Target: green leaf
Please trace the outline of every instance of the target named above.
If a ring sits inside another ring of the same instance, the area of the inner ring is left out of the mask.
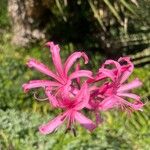
[[[122,26],[123,24],[122,20],[119,14],[116,10],[114,6],[111,4],[109,0],[103,0],[104,2],[108,7],[112,13],[117,19]]]

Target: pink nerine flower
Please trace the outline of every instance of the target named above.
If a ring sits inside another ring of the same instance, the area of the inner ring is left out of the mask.
[[[87,104],[89,100],[89,93],[87,83],[85,83],[80,90],[76,96],[65,99],[63,98],[56,99],[56,97],[53,97],[49,92],[48,94],[50,102],[54,104],[52,105],[55,105],[55,107],[58,107],[64,110],[64,112],[46,124],[43,125],[39,127],[39,131],[43,134],[48,134],[52,132],[58,127],[64,123],[66,120],[67,122],[67,129],[73,129],[72,125],[77,121],[78,122],[84,127],[90,131],[92,131],[96,126],[91,120],[86,117],[81,113],[80,112]]]
[[[131,90],[138,87],[142,85],[142,83],[138,80],[140,79],[136,79],[129,83],[123,83],[126,81],[133,71],[134,67],[129,57],[123,57],[118,60],[118,62],[111,60],[107,60],[102,67],[102,68],[99,69],[99,76],[106,77],[110,78],[112,80],[111,82],[107,82],[100,87],[99,90],[99,96],[101,99],[101,103],[100,101],[99,108],[102,110],[107,110],[111,108],[118,107],[122,107],[120,108],[125,109],[129,107],[133,110],[139,110],[142,108],[143,104],[141,101],[139,96],[130,92],[130,90]],[[111,69],[108,69],[105,67],[109,65],[113,65],[115,67]],[[126,97],[132,99],[133,102],[128,102],[130,101],[123,99]]]
[[[139,79],[135,79],[129,83],[125,83],[133,71],[134,67],[132,62],[130,61],[129,57],[125,57],[121,58],[117,61],[109,60],[105,61],[105,62],[99,70],[95,77],[92,77],[92,72],[88,70],[81,70],[79,65],[77,62],[74,72],[69,73],[76,60],[81,57],[84,58],[85,64],[88,63],[88,58],[86,54],[82,52],[75,52],[68,57],[64,64],[62,64],[59,52],[60,52],[60,48],[52,42],[48,42],[47,45],[50,49],[52,56],[53,63],[56,71],[52,71],[46,66],[40,62],[34,59],[30,59],[27,64],[30,67],[34,68],[42,73],[49,76],[51,80],[32,80],[22,86],[25,92],[31,89],[36,88],[44,88],[45,93],[49,102],[55,109],[61,109],[63,112],[53,119],[48,122],[48,123],[41,126],[39,128],[40,133],[45,134],[51,133],[64,123],[68,124],[67,125],[67,130],[65,131],[72,130],[75,134],[74,124],[78,123],[88,130],[91,131],[97,127],[102,121],[100,114],[101,111],[105,111],[114,108],[118,107],[129,112],[132,110],[141,110],[142,106],[144,105],[141,101],[139,96],[131,92],[131,90],[138,87],[142,85]],[[83,114],[84,109],[86,109],[94,112],[95,116],[95,123]],[[86,80],[81,80],[82,77],[86,77]]]
[[[83,52],[75,52],[71,55],[68,58],[64,64],[64,65],[62,64],[59,52],[60,52],[60,49],[58,45],[56,45],[52,42],[48,42],[47,45],[50,49],[52,56],[53,63],[55,67],[56,72],[53,72],[46,66],[40,62],[34,59],[30,59],[27,64],[30,68],[34,68],[42,73],[46,74],[47,75],[53,79],[52,81],[44,80],[36,80],[30,81],[30,82],[23,85],[23,88],[26,93],[30,89],[42,87],[45,89],[45,87],[53,87],[48,89],[50,90],[50,91],[56,94],[60,93],[66,96],[69,93],[66,93],[70,90],[74,90],[74,88],[73,86],[69,86],[71,85],[73,80],[78,78],[81,77],[86,77],[91,78],[92,74],[92,72],[88,70],[77,70],[69,75],[68,74],[69,71],[72,66],[78,58],[83,57],[85,61],[85,65],[86,64],[88,63],[88,59],[87,55]]]

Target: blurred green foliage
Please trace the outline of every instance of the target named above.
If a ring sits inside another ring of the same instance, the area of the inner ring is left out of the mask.
[[[0,3],[0,29],[5,28],[9,26],[9,20],[7,10],[7,0],[1,0]]]
[[[141,51],[145,48],[149,47],[150,41],[150,30],[149,26],[150,24],[148,14],[150,14],[149,1],[145,0],[122,0],[118,1],[114,0],[86,0],[88,1],[81,0],[73,1],[61,0],[53,1],[49,7],[51,14],[47,28],[50,35],[50,39],[64,43],[73,42],[78,48],[81,46],[86,47],[87,51],[91,51],[93,52],[98,51],[102,54],[108,57],[114,57],[127,54],[135,53]]]
[[[53,115],[48,113],[46,116],[38,113],[19,111],[14,109],[0,110],[0,144],[3,149],[14,149],[21,150],[23,149],[32,150],[36,149],[41,150],[47,150],[51,149],[58,150],[62,149],[65,150],[82,149],[82,150],[86,149],[90,150],[91,149],[101,150],[108,149],[118,150],[123,149],[141,149],[148,150],[150,142],[149,136],[150,132],[148,126],[150,124],[149,120],[145,120],[150,116],[147,116],[148,112],[149,106],[143,110],[148,110],[144,113],[136,113],[129,117],[122,113],[116,113],[112,112],[111,113],[106,113],[104,122],[92,133],[88,133],[86,130],[81,127],[77,127],[77,137],[74,137],[72,133],[65,134],[64,131],[65,131],[64,126],[55,133],[45,136],[40,134],[37,129],[39,125],[43,123],[48,121]],[[145,114],[146,119],[143,117]]]

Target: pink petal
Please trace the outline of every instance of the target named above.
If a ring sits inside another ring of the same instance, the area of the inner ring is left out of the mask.
[[[87,70],[78,70],[80,71],[76,71],[72,73],[69,77],[70,80],[80,77],[85,77],[92,78],[92,72]]]
[[[103,95],[103,94],[109,90],[111,87],[113,85],[108,82],[106,82],[101,86],[99,88],[99,93]]]
[[[43,134],[47,134],[51,133],[64,122],[64,115],[60,115],[58,116],[52,120],[50,121],[46,124],[40,126],[39,129],[40,133]]]
[[[64,67],[66,76],[71,67],[75,62],[78,58],[83,57],[85,61],[85,64],[88,63],[88,59],[87,55],[83,52],[74,52],[73,54],[69,56],[65,63]]]
[[[76,97],[77,98],[75,98],[77,103],[75,107],[76,110],[80,110],[85,107],[86,107],[89,101],[90,95],[88,89],[87,83],[84,83]]]
[[[102,80],[108,77],[100,71],[100,68],[99,70],[100,72],[95,75],[92,79],[90,77],[87,81],[87,83],[90,83],[88,84],[93,83],[94,83]]]
[[[94,106],[90,104],[92,103],[89,103],[84,107],[90,110],[95,108],[92,107]]]
[[[128,69],[122,73],[121,79],[120,82],[121,84],[125,82],[129,77],[132,73],[133,71],[134,70],[130,68]]]
[[[48,42],[46,45],[50,47],[50,50],[52,54],[52,59],[54,64],[57,71],[61,77],[64,77],[64,73],[62,64],[59,52],[60,52],[60,49],[58,45],[56,45],[52,42]]]
[[[131,107],[136,110],[141,110],[141,108],[145,105],[140,101],[138,101],[133,103],[132,102]]]
[[[67,98],[69,95],[70,90],[71,92],[71,81],[69,79],[66,84],[62,87],[60,91],[62,93],[60,93],[62,97],[63,98]]]
[[[121,78],[120,83],[124,83],[129,77],[133,71],[134,67],[133,63],[131,62],[129,57],[121,57],[121,59],[120,57],[118,61],[120,62],[123,61],[127,62],[127,64],[122,66],[122,68],[123,70],[122,69],[122,74]],[[125,66],[126,68],[126,70],[123,69]]]
[[[89,87],[89,91],[94,91],[99,89],[100,88],[94,85]]]
[[[80,69],[80,64],[77,64],[75,70],[75,71],[79,71]],[[81,85],[80,84],[80,78],[79,77],[75,80],[77,80],[77,84]]]
[[[120,75],[121,68],[120,64],[116,61],[112,60],[106,60],[104,64],[103,65],[104,68],[106,65],[114,65],[116,67],[109,70],[115,70],[113,69],[117,70],[117,74]]]
[[[28,92],[30,89],[42,87],[44,88],[48,86],[52,87],[53,86],[60,86],[61,84],[57,82],[50,81],[44,80],[33,80],[28,83],[22,85],[22,86],[24,90],[24,92]]]
[[[102,79],[107,77],[112,79],[113,82],[115,80],[115,76],[112,70],[101,68],[99,70],[99,76],[103,78]],[[101,75],[100,76],[100,74],[101,74]],[[101,78],[100,77],[100,79],[101,79]]]
[[[142,83],[138,78],[129,83],[121,85],[118,89],[117,92],[120,92],[118,93],[123,92],[124,92],[138,87],[142,85]]]
[[[117,93],[118,96],[128,97],[136,100],[140,100],[140,96],[136,95],[137,94],[127,93]]]
[[[93,122],[93,121],[89,119],[80,113],[78,112],[76,112],[75,115],[75,119],[84,127],[90,131],[94,130],[96,127],[96,126]]]
[[[113,96],[109,97],[108,97],[103,100],[100,104],[100,105],[99,109],[105,111],[109,109],[113,109],[111,108],[118,106],[118,104],[119,104],[117,99]]]
[[[30,68],[32,67],[41,72],[55,79],[60,82],[62,82],[62,79],[56,75],[50,70],[49,69],[49,68],[40,62],[34,59],[30,59],[27,64]]]
[[[118,60],[118,62],[124,61],[129,62],[130,61],[130,57],[126,56],[124,57],[120,57]]]
[[[102,78],[108,77],[112,79],[113,82],[116,78],[118,78],[121,72],[121,68],[120,64],[116,61],[112,60],[106,60],[104,64],[103,63],[102,68],[99,69],[99,75],[101,75],[100,78],[102,75]],[[113,66],[113,68],[107,69],[106,66],[111,66],[109,67]]]
[[[72,87],[71,86],[71,91],[70,91],[73,97],[75,96],[73,95],[76,95],[79,91],[79,89]]]
[[[83,98],[86,92],[88,93],[88,86],[86,82],[81,86],[80,92],[79,90],[75,98],[78,102]]]
[[[129,102],[120,97],[116,97],[120,102],[121,105],[125,105],[129,106],[135,110],[140,110],[143,106],[144,104],[139,100],[132,103]]]
[[[51,95],[50,91],[51,93],[51,88],[47,87],[46,90],[46,94],[48,98],[50,103],[51,103],[53,107],[59,107],[59,104],[55,96]]]

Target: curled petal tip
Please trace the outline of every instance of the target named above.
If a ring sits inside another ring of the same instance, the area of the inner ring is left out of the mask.
[[[27,63],[26,63],[29,68],[31,68],[33,65],[34,62],[35,64],[36,60],[32,58],[28,60]]]
[[[27,93],[29,90],[27,87],[28,84],[23,84],[22,87],[24,92]]]
[[[132,59],[128,56],[124,57],[121,57],[117,60],[120,61],[125,60],[126,61],[130,61]]]
[[[46,130],[45,126],[40,126],[39,128],[39,132],[44,135],[49,134],[46,132],[47,128]]]
[[[94,124],[88,129],[91,133],[92,132],[96,129],[97,125],[95,124]]]
[[[48,42],[47,41],[46,46],[50,47],[54,46],[54,42]]]
[[[136,78],[135,81],[138,85],[138,86],[142,86],[143,85],[142,81],[138,78]]]
[[[46,45],[47,46],[51,48],[52,49],[56,49],[59,50],[60,49],[58,44],[54,44],[54,42],[47,42]],[[53,51],[54,50],[52,50],[52,51]]]
[[[136,78],[134,79],[142,84],[142,81],[138,78]]]
[[[86,53],[82,52],[82,55],[85,61],[85,64],[87,64],[89,60],[88,55],[87,57]]]
[[[140,101],[138,101],[132,104],[131,105],[131,106],[133,109],[142,111],[142,107],[144,106],[144,103]]]

